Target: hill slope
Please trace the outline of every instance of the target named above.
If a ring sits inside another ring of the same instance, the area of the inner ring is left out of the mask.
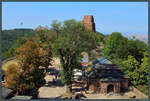
[[[14,41],[21,37],[26,36],[31,36],[35,35],[35,33],[33,29],[14,29],[10,30],[3,30],[2,33],[2,52],[4,52],[8,50],[10,48]]]
[[[15,41],[20,38],[25,36],[28,37],[34,36],[36,34],[33,29],[14,29],[10,30],[3,30],[2,32],[2,36],[1,34],[2,38],[2,50],[1,48],[2,54],[2,60],[3,60],[12,56],[12,55],[9,50],[11,49]]]

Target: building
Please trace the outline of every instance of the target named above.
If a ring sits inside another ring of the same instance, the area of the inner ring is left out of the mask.
[[[122,72],[118,66],[114,64],[109,60],[103,57],[102,57],[98,59],[96,64],[96,60],[95,62],[95,65],[93,65],[92,70],[89,74],[88,72],[88,90],[93,92],[106,93],[112,92],[117,93],[119,93],[124,90],[128,88],[128,81],[129,77]]]
[[[89,15],[86,16],[85,15],[82,21],[85,27],[90,30],[95,32],[96,30],[95,29],[95,25],[93,16]]]

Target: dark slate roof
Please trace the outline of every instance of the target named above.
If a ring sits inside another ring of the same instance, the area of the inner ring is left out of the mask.
[[[103,64],[99,63],[97,64],[94,66],[93,66],[92,70],[88,75],[89,78],[106,78],[110,77],[115,78],[130,78],[126,75],[124,75],[124,74],[118,66],[114,64]]]
[[[120,82],[120,80],[112,77],[108,77],[106,78],[102,78],[101,81],[104,82]]]
[[[104,57],[99,58],[97,60],[102,64],[113,64],[111,63],[113,62],[108,59]]]
[[[93,63],[91,64],[95,65],[99,63],[102,64],[112,64],[112,62],[108,59],[104,57],[101,57],[97,59],[91,62]]]
[[[99,63],[95,65],[95,68],[98,69],[112,69],[119,70],[117,69],[121,70],[120,69],[117,65],[113,64],[103,64]]]
[[[88,75],[89,78],[98,78],[100,76],[95,72],[90,72]]]

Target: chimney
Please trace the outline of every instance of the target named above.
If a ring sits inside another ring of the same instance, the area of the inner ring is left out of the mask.
[[[93,16],[89,15],[88,16],[84,16],[84,17],[82,21],[85,27],[90,30],[95,32],[95,25]]]

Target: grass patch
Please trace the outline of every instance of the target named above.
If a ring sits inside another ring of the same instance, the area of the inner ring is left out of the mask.
[[[2,64],[2,70],[6,71],[8,66],[13,64],[17,65],[17,60],[15,59],[11,60],[10,60]]]
[[[137,88],[137,89],[142,92],[146,95],[148,96],[148,85],[139,85],[135,87]]]

